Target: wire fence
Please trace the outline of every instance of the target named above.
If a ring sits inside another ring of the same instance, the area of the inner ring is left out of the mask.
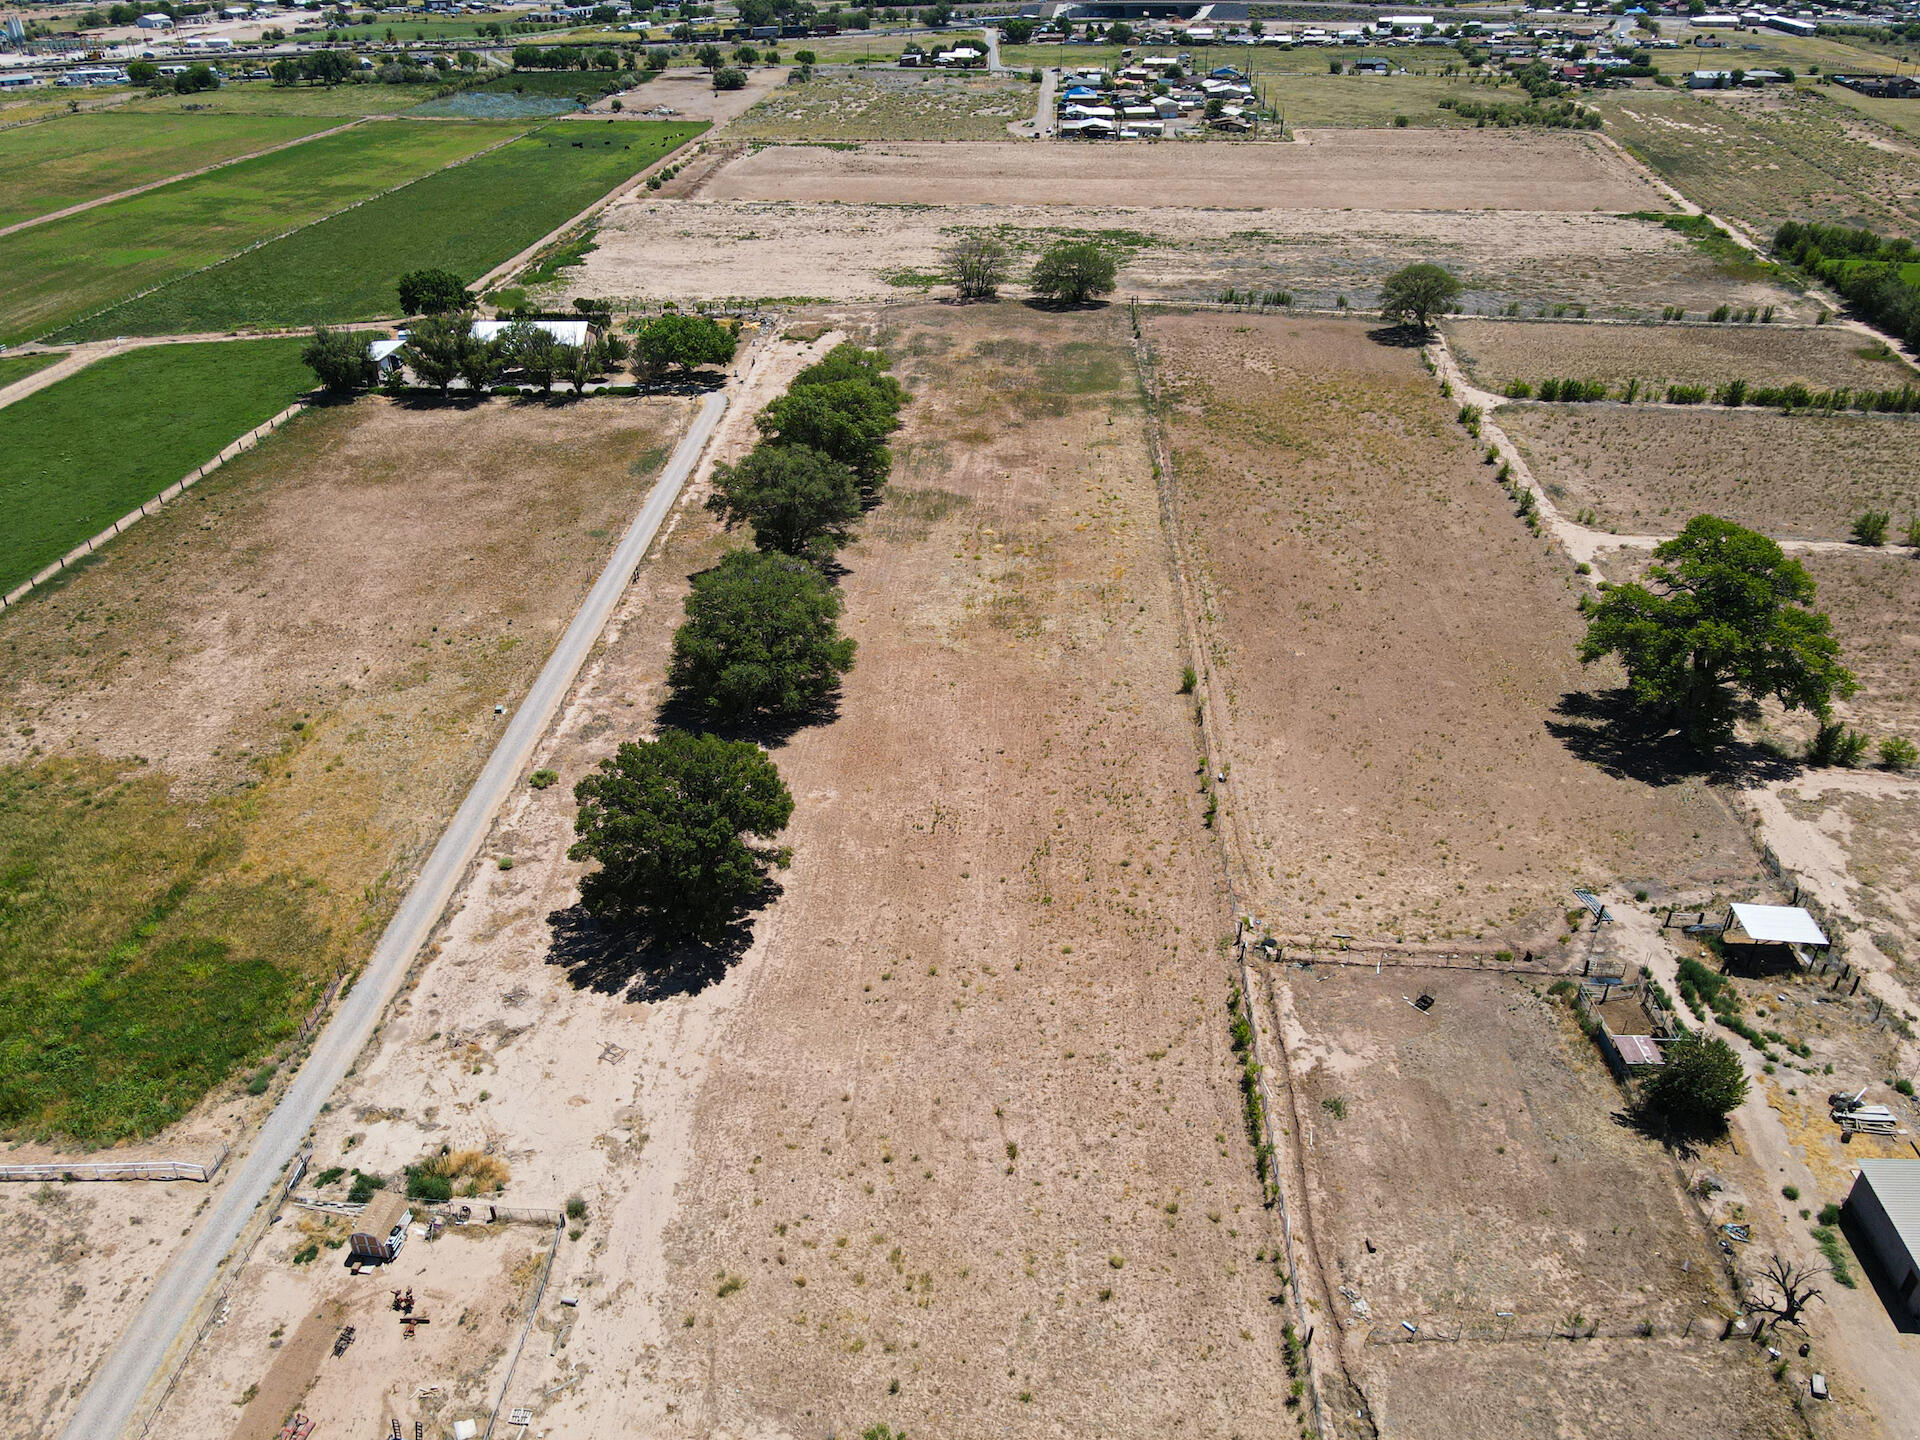
[[[1604,1315],[1501,1312],[1471,1316],[1439,1314],[1392,1320],[1374,1319],[1365,1343],[1369,1346],[1520,1342],[1693,1338],[1713,1341],[1751,1337],[1752,1325],[1722,1312],[1704,1307],[1692,1311],[1664,1310],[1658,1313],[1609,1313]]]
[[[228,461],[250,449],[307,407],[304,402],[297,402],[227,446],[213,458],[89,539],[0,598],[0,608],[13,606],[75,565],[88,558],[98,549],[144,518],[150,516]]]

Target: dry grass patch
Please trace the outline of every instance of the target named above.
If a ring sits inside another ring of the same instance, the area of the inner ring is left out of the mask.
[[[1920,427],[1902,417],[1789,415],[1752,410],[1726,411],[1528,404],[1503,407],[1498,418],[1558,507],[1570,514],[1591,508],[1598,526],[1624,533],[1677,533],[1695,513],[1716,514],[1779,538],[1845,540],[1855,519],[1869,507],[1906,516],[1920,495]]]
[[[1218,941],[1230,923],[1194,785],[1190,720],[1177,692],[1180,632],[1122,313],[1049,314],[1003,305],[891,311],[879,338],[914,394],[889,495],[846,558],[847,628],[861,646],[836,722],[801,733],[777,757],[799,803],[789,837],[796,855],[713,1044],[668,1248],[663,1365],[670,1375],[731,1374],[730,1385],[679,1387],[677,1433],[857,1431],[881,1418],[911,1434],[1244,1434],[1247,1416],[1281,1414],[1287,1388],[1268,1251],[1273,1241],[1238,1112]]]
[[[133,947],[114,963],[164,989],[169,966],[181,970],[168,1034],[226,1013],[206,985],[245,985],[257,997],[229,1017],[248,1031],[189,1092],[134,1117],[136,1132],[166,1124],[227,1066],[261,1053],[332,972],[357,965],[461,796],[524,691],[651,482],[665,442],[682,422],[682,402],[591,400],[562,409],[533,404],[410,410],[378,398],[308,414],[115,542],[94,564],[0,620],[0,646],[11,678],[0,755],[10,797],[32,809],[44,873],[78,856],[112,893],[63,920],[63,954]],[[131,978],[100,989],[73,1022],[124,1049],[141,1030],[127,1028]],[[301,943],[252,944],[292,927]],[[42,1107],[52,1128],[87,1130]],[[123,853],[143,863],[98,865]]]
[[[1828,554],[1801,557],[1818,588],[1816,605],[1830,615],[1847,664],[1861,683],[1860,692],[1839,706],[1841,713],[1875,737],[1897,733],[1920,743],[1920,565],[1903,554]]]
[[[1158,315],[1146,326],[1162,370],[1182,538],[1204,583],[1229,777],[1220,802],[1245,838],[1255,911],[1282,933],[1389,935],[1411,939],[1508,938],[1535,945],[1575,884],[1625,880],[1659,884],[1749,876],[1753,859],[1739,828],[1704,784],[1676,773],[1657,786],[1627,778],[1601,738],[1555,710],[1609,680],[1576,662],[1578,589],[1566,566],[1521,524],[1413,350],[1376,345],[1360,322]]]
[[[1446,331],[1453,353],[1478,385],[1499,392],[1515,379],[1536,386],[1544,378],[1602,380],[1617,387],[1638,378],[1643,393],[1662,394],[1669,383],[1716,385],[1742,378],[1755,385],[1780,386],[1798,381],[1813,389],[1895,389],[1920,377],[1883,344],[1843,327],[1792,328],[1758,325],[1731,327],[1663,326],[1604,326],[1543,322],[1518,323],[1460,318],[1447,322]]]
[[[729,137],[770,140],[866,141],[871,140],[994,140],[1006,137],[1008,124],[1032,117],[1039,88],[1027,83],[891,71],[817,75],[810,83],[785,86],[769,95],[727,128]]]

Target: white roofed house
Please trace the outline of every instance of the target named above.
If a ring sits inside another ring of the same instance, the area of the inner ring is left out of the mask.
[[[474,338],[484,342],[499,339],[513,323],[526,323],[548,332],[560,343],[578,347],[589,343],[592,326],[586,319],[552,319],[539,318],[521,322],[498,319],[475,319],[471,330]]]

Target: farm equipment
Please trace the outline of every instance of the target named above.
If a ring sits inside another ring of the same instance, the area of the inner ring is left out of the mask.
[[[316,1422],[303,1414],[296,1413],[286,1424],[279,1433],[277,1440],[306,1440],[313,1432]]]
[[[1865,1086],[1856,1093],[1836,1092],[1829,1096],[1830,1118],[1842,1131],[1843,1137],[1857,1133],[1892,1135],[1896,1130],[1896,1117],[1890,1109],[1883,1105],[1867,1105],[1863,1103],[1867,1091]]]

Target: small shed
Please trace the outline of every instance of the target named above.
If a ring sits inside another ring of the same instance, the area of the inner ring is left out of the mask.
[[[375,365],[380,379],[385,380],[395,368],[400,366],[404,363],[399,353],[407,342],[403,339],[381,339],[371,343],[369,347],[369,356]]]
[[[1832,942],[1809,913],[1802,907],[1734,903],[1731,907],[1719,933],[1730,964],[1754,971],[1794,968],[1807,963],[1803,949],[1827,950]]]
[[[412,1214],[403,1196],[387,1191],[375,1192],[363,1209],[349,1241],[350,1252],[355,1259],[375,1263],[384,1263],[396,1258],[404,1245]]]
[[[1920,1319],[1920,1159],[1872,1159],[1864,1161],[1845,1204],[1883,1268],[1897,1304],[1911,1318]]]

